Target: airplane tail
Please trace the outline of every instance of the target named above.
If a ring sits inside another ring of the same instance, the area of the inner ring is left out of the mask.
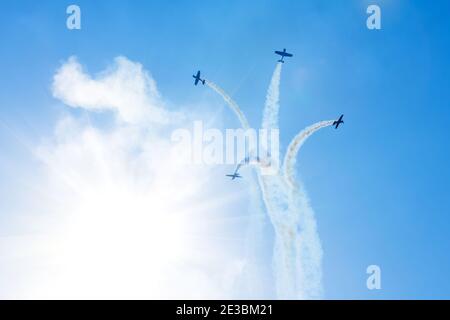
[[[206,80],[202,80],[202,84],[205,85]]]

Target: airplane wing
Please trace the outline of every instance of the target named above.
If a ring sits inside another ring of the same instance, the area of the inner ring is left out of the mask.
[[[281,56],[286,57],[291,57],[294,55],[283,51],[275,51],[275,53]]]
[[[195,83],[193,84],[198,85],[198,82],[201,80],[200,75],[200,71],[199,71],[196,73],[197,74],[192,76],[195,78]]]

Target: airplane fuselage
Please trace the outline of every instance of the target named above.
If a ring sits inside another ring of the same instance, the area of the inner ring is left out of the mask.
[[[337,120],[333,122],[333,126],[335,126],[335,129],[338,129],[339,125],[344,123],[343,119],[342,121],[344,115],[341,115],[338,120]]]
[[[206,80],[200,78],[200,71],[198,71],[197,74],[192,76],[195,80],[194,85],[197,86],[200,81],[204,86],[205,84],[205,82]]]

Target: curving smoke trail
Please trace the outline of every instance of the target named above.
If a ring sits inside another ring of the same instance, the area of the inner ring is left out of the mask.
[[[273,175],[263,175],[260,170],[274,160],[257,157],[251,155],[242,160],[236,167],[237,172],[243,165],[256,164],[256,177],[261,191],[262,199],[275,232],[275,240],[273,256],[273,268],[276,284],[276,294],[279,299],[316,299],[322,297],[322,250],[313,211],[301,183],[295,183],[295,169],[296,157],[302,145],[313,133],[322,128],[332,125],[334,121],[323,121],[306,128],[297,135],[289,145],[284,161],[283,171]],[[282,68],[282,64],[278,63],[275,67],[267,93],[262,122],[262,129],[278,129],[279,99],[279,88]],[[232,110],[237,116],[243,128],[249,129],[248,122],[238,105],[219,87],[210,81],[206,81],[207,85],[222,96]]]
[[[295,260],[295,264],[297,267],[295,274],[296,298],[303,299],[317,299],[321,298],[323,293],[322,284],[322,259],[323,253],[321,244],[317,229],[317,225],[313,209],[310,205],[309,200],[300,182],[297,188],[290,188],[288,196],[292,205],[290,215],[296,218],[297,228],[294,232],[295,235],[292,244]]]
[[[263,175],[259,174],[259,181],[264,202],[275,232],[275,241],[273,255],[273,262],[274,274],[276,281],[276,291],[277,297],[282,299],[303,298],[310,298],[303,289],[302,283],[298,280],[302,277],[302,266],[303,262],[299,256],[298,243],[302,242],[299,232],[300,217],[302,213],[301,202],[297,204],[298,199],[295,198],[289,186],[282,175]],[[282,68],[282,64],[278,63],[275,67],[266,96],[266,100],[263,114],[262,129],[274,129],[278,128],[279,100],[279,88]]]
[[[241,167],[249,165],[255,165],[260,168],[266,168],[270,166],[271,165],[269,161],[269,159],[262,159],[258,156],[254,156],[253,154],[249,154],[251,155],[247,157],[240,161],[236,166],[234,172],[238,172],[239,171]]]
[[[322,294],[321,273],[322,250],[317,230],[314,214],[306,194],[302,188],[294,183],[294,171],[295,159],[301,146],[310,135],[321,128],[332,125],[333,121],[324,121],[307,128],[298,135],[289,146],[285,159],[285,170],[282,175],[264,176],[260,174],[259,179],[264,201],[275,231],[275,241],[273,263],[276,282],[276,290],[278,298],[289,299],[313,299],[320,298]],[[278,128],[279,98],[279,88],[281,73],[281,63],[278,63],[273,74],[267,93],[262,125],[266,129]]]
[[[314,124],[308,127],[303,130],[293,139],[288,147],[285,157],[283,167],[284,171],[283,173],[286,180],[292,187],[295,187],[295,170],[296,158],[299,151],[301,147],[308,138],[317,131],[323,128],[333,125],[334,119],[329,121],[322,121]]]
[[[245,130],[249,129],[249,124],[245,116],[242,111],[238,105],[229,95],[225,93],[225,91],[216,84],[215,83],[205,79],[205,84],[208,86],[221,96],[236,115],[238,118],[243,129]]]

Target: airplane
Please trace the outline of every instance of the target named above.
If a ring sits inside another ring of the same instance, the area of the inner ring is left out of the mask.
[[[238,172],[234,172],[236,173],[226,175],[227,177],[231,177],[231,180],[235,180],[237,178],[242,178],[242,177]]]
[[[198,85],[199,81],[200,82],[204,85],[205,85],[205,80],[202,80],[200,77],[200,71],[198,71],[196,75],[193,75],[193,78],[195,78],[195,83],[193,84]]]
[[[284,57],[293,57],[293,54],[287,53],[285,48],[284,50],[283,48],[283,51],[275,51],[275,55],[276,54],[281,56],[281,59],[277,61],[283,63],[284,63]]]
[[[338,120],[333,122],[333,126],[335,126],[335,129],[339,129],[338,128],[341,123],[344,123],[343,119],[342,121],[344,115],[341,115],[339,119]]]

